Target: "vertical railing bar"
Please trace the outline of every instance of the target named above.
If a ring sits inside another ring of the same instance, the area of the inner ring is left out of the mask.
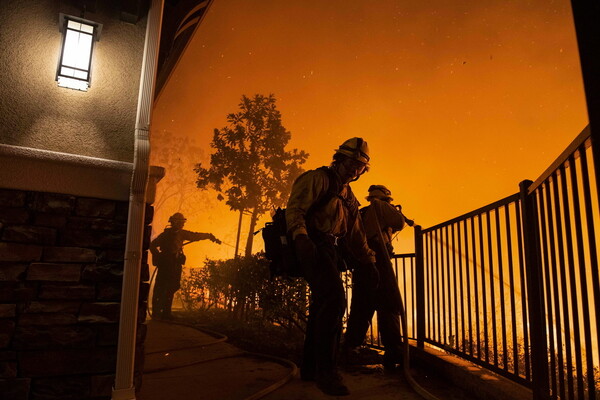
[[[457,279],[456,260],[456,251],[455,230],[455,226],[456,225],[452,224],[452,243],[453,265],[453,282],[454,312],[455,332],[454,341],[455,349],[457,350],[459,349],[458,342],[459,337],[458,336],[459,329],[458,326],[459,323],[458,308]]]
[[[531,382],[530,363],[529,334],[528,323],[527,294],[525,277],[523,246],[521,215],[521,207],[520,202],[518,199],[515,204],[516,208],[517,236],[519,260],[519,270],[521,293],[521,299],[523,327],[524,349],[525,371],[525,377],[527,381]]]
[[[497,331],[495,309],[495,297],[493,257],[492,244],[491,222],[490,213],[488,210],[486,213],[488,242],[489,258],[490,291],[490,303],[492,315],[492,341],[494,361],[494,366],[498,367],[497,335]]]
[[[471,288],[470,273],[469,248],[468,231],[467,221],[465,218],[464,222],[465,252],[465,264],[466,278],[467,294],[466,298],[467,304],[467,319],[468,323],[469,345],[469,355],[473,357],[473,341],[472,328],[471,305],[471,293],[470,286]]]
[[[408,337],[408,309],[409,311],[408,304],[408,293],[406,290],[406,258],[402,258],[402,286],[404,290],[404,292],[402,295],[403,300],[404,304],[404,311],[406,314],[406,334]],[[396,271],[398,271],[398,259],[396,259]],[[410,309],[412,310],[412,304]],[[412,319],[411,322],[412,324]]]
[[[463,278],[463,265],[462,261],[463,257],[462,240],[460,229],[460,222],[456,222],[456,236],[458,239],[458,269],[460,296],[457,297],[460,299],[460,328],[462,343],[462,352],[465,353],[467,352],[466,346],[465,325],[465,290],[463,286],[464,279]]]
[[[408,275],[407,288],[406,303],[410,302],[410,308],[405,311],[407,315],[407,322],[410,316],[410,330],[406,329],[408,330],[411,336],[410,337],[414,340],[416,340],[416,313],[415,315],[416,308],[416,304],[414,300],[414,295],[415,265],[415,255],[409,259],[407,269],[408,267],[407,277]]]
[[[594,309],[597,316],[600,312],[600,282],[595,230],[595,223],[591,197],[591,188],[587,163],[587,157],[585,149],[581,148],[580,153],[581,164],[587,166],[582,169],[582,181],[587,224],[587,234],[590,257],[590,267],[591,271],[594,300]],[[596,317],[596,343],[600,343],[600,318]],[[597,346],[598,358],[600,361],[600,346]],[[600,180],[600,176],[595,176],[596,181]],[[593,160],[600,163],[600,160]]]
[[[394,268],[394,275],[396,280],[396,284],[398,287],[398,291],[400,292],[399,274],[398,268],[398,264],[397,259],[395,259]],[[400,293],[401,300],[403,302],[404,302],[403,298],[405,298],[403,294],[404,293]],[[407,306],[408,305],[404,304],[404,311],[407,312]],[[381,334],[379,330],[378,337],[382,335]],[[408,316],[407,319],[407,325],[408,323]]]
[[[550,383],[552,392],[552,398],[556,400],[557,396],[556,358],[554,355],[554,329],[552,303],[552,277],[550,273],[550,267],[548,251],[548,232],[546,228],[546,214],[544,202],[544,193],[543,188],[547,189],[547,183],[543,183],[538,190],[538,211],[538,219],[540,234],[542,269],[543,275],[541,288],[545,280],[546,304],[546,312],[552,327],[548,333],[550,364],[551,379]],[[553,224],[549,219],[550,231]],[[548,197],[548,209],[550,209],[549,195]]]
[[[588,399],[595,399],[595,393],[594,370],[592,348],[590,313],[589,300],[587,292],[587,285],[586,266],[584,254],[584,243],[583,234],[581,229],[574,229],[576,236],[576,241],[579,265],[579,273],[581,289],[580,293],[582,306],[584,333],[588,395]],[[577,181],[577,171],[575,162],[574,152],[569,158],[570,173],[571,179],[571,189],[573,200],[574,226],[581,227],[582,223],[579,193],[579,189]],[[583,385],[582,383],[579,393],[580,398],[583,398]],[[585,146],[581,146],[579,149],[580,154],[585,151]],[[586,168],[585,164],[581,165],[582,170]],[[583,382],[583,370],[581,378]]]
[[[496,230],[496,234],[498,250],[498,274],[499,286],[500,302],[501,324],[502,346],[502,351],[503,369],[508,370],[507,347],[506,322],[505,297],[504,294],[504,273],[503,268],[504,268],[501,238],[500,217],[501,208],[495,209]]]
[[[403,258],[402,262],[403,278],[404,279],[403,283],[404,295],[403,299],[405,310],[407,322],[407,335],[411,338],[415,338],[412,335],[412,329],[409,332],[408,325],[409,323],[412,327],[414,323],[412,316],[412,312],[409,316],[409,310],[415,309],[414,308],[412,303],[409,304],[410,299],[409,294],[409,280],[412,280],[412,257],[407,259],[409,264],[407,267],[407,261]]]
[[[570,204],[568,196],[566,171],[565,164],[560,167],[561,175],[561,181],[564,215],[565,241],[566,243],[568,268],[569,274],[569,290],[571,297],[572,316],[573,326],[574,352],[577,377],[577,390],[579,398],[583,400],[583,371],[581,353],[581,341],[579,321],[579,311],[575,271],[575,265],[573,247],[573,239],[570,216]],[[569,158],[569,166],[573,171],[574,167],[570,160],[575,158],[572,154]]]
[[[411,311],[410,313],[412,322],[411,327],[411,332],[412,338],[416,340],[417,337],[416,330],[417,321],[416,316],[416,310],[417,310],[415,298],[416,298],[415,287],[416,273],[415,275],[416,267],[415,269],[416,261],[416,256],[411,258],[409,267],[410,269],[410,279],[408,283],[409,287],[410,287]],[[407,314],[408,317],[408,310],[404,310]]]
[[[441,336],[441,321],[443,310],[440,309],[440,284],[441,286],[440,277],[440,250],[442,238],[441,235],[442,230],[436,230],[437,236],[435,247],[435,267],[435,282],[436,284],[435,293],[437,316],[437,324],[436,328],[437,339],[438,343],[443,344],[444,342]]]
[[[568,398],[573,400],[574,396],[573,375],[569,372],[572,371],[572,359],[570,337],[570,316],[568,304],[567,283],[565,264],[564,246],[561,216],[560,198],[558,188],[558,179],[556,170],[552,175],[554,185],[553,188],[555,203],[555,213],[557,233],[557,239],[559,258],[559,263],[561,282],[560,281],[562,300],[562,306],[564,318],[564,323],[559,326],[564,326],[567,373],[567,382]],[[559,168],[560,174],[564,174],[563,168]]]
[[[481,238],[480,243],[481,263],[481,267],[483,303],[482,305],[483,311],[484,339],[484,356],[486,363],[489,363],[489,338],[488,334],[487,311],[487,294],[486,289],[485,266],[484,239],[483,226],[482,215],[480,215],[478,220],[479,226],[479,230]]]
[[[512,332],[513,354],[514,371],[515,375],[519,376],[518,355],[517,330],[516,321],[515,289],[514,278],[513,253],[512,246],[511,233],[510,214],[509,203],[504,206],[505,212],[505,218],[507,237],[508,270],[509,276],[509,293],[510,297],[511,319]]]
[[[423,236],[421,226],[417,225],[414,227],[415,235],[415,272],[416,302],[416,322],[417,326],[416,330],[417,346],[422,349],[424,347],[425,329],[425,280],[424,276],[425,270],[424,266],[425,256],[423,246]]]
[[[447,295],[444,302],[448,301],[446,307],[448,315],[448,322],[446,336],[446,340],[449,341],[452,336],[452,312],[451,289],[451,279],[450,256],[451,249],[450,244],[450,238],[449,229],[447,225],[443,228],[445,229],[446,245],[446,271],[447,291]]]
[[[411,274],[412,302],[414,308],[412,313],[413,317],[413,330],[414,338],[417,339],[418,337],[418,324],[419,326],[418,315],[419,311],[418,306],[418,291],[417,287],[418,279],[418,275],[417,271],[418,265],[423,261],[418,261],[416,249],[415,250],[415,256],[411,263]]]
[[[424,335],[424,338],[429,338],[430,320],[431,316],[429,300],[430,291],[429,288],[429,274],[428,269],[430,264],[429,259],[429,238],[430,232],[426,232],[428,233],[423,234],[423,246],[424,262],[423,266],[424,290],[423,289],[424,313],[423,317],[425,331],[423,331]]]
[[[532,353],[532,388],[534,400],[548,399],[550,392],[548,377],[548,358],[546,326],[547,322],[543,304],[543,281],[541,269],[540,248],[540,242],[538,226],[538,212],[536,192],[529,193],[532,182],[527,180],[520,183],[520,196],[522,208],[524,248],[526,261],[527,287],[528,295]]]
[[[460,303],[460,316],[461,324],[462,352],[466,352],[465,320],[464,294],[463,281],[463,274],[462,253],[463,255],[462,246],[461,231],[460,222],[456,223],[457,228],[458,250],[459,272],[459,281],[460,297],[459,295]]]
[[[433,296],[432,269],[433,262],[432,261],[432,252],[433,232],[428,232],[427,236],[426,247],[429,261],[427,267],[427,288],[428,286],[427,295],[427,307],[426,312],[428,316],[427,337],[433,340],[432,328],[433,330],[433,319],[434,311],[432,296]]]
[[[472,244],[472,248],[473,252],[472,256],[473,260],[474,287],[475,313],[476,335],[476,340],[477,358],[481,359],[480,327],[479,318],[479,297],[477,269],[476,243],[477,243],[475,232],[476,232],[475,225],[475,215],[471,220]],[[480,218],[480,214],[476,217]]]
[[[435,249],[436,239],[435,234],[437,233],[433,230],[430,234],[430,247],[431,255],[429,272],[430,276],[430,308],[431,318],[430,323],[431,325],[429,339],[435,340],[436,319],[437,306],[435,300],[435,271],[434,267],[435,263]]]
[[[444,229],[440,229],[440,233],[443,239],[442,244],[442,268],[441,266],[442,286],[441,288],[442,292],[441,298],[442,304],[442,311],[443,315],[442,319],[443,323],[443,338],[442,343],[447,344],[448,337],[447,334],[447,326],[450,320],[447,318],[446,297],[446,288],[447,276],[445,275],[445,271],[443,259],[445,254],[447,259],[448,252],[448,248],[447,225]]]
[[[555,322],[550,319],[553,327],[551,334],[551,339],[553,339],[553,331],[556,335],[556,357],[551,351],[551,362],[556,358],[558,377],[558,397],[565,398],[566,392],[566,383],[564,375],[564,365],[562,345],[562,335],[560,329],[562,318],[562,314],[560,306],[559,276],[557,255],[554,249],[556,249],[554,234],[554,216],[552,213],[552,204],[551,187],[557,183],[553,175],[545,184],[547,210],[549,241],[548,246],[550,257],[550,261],[546,273],[552,284],[552,288],[554,308]],[[550,342],[552,352],[554,341]],[[551,300],[550,298],[547,300],[550,305]],[[552,315],[551,310],[548,315]],[[552,272],[552,276],[549,274]]]

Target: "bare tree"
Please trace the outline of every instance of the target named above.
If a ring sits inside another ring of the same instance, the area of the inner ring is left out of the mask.
[[[182,212],[189,218],[206,211],[206,205],[211,203],[207,193],[198,191],[196,187],[196,175],[194,168],[199,159],[208,159],[202,149],[197,146],[193,138],[175,135],[171,132],[164,130],[152,137],[153,145],[152,164],[165,168],[165,176],[157,185],[156,199],[154,203],[155,215],[165,217],[163,213]]]

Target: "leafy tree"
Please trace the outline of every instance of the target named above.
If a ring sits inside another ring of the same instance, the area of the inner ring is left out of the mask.
[[[204,168],[201,163],[197,164],[195,170],[197,174],[197,187],[202,189],[213,188],[226,195],[226,203],[231,209],[241,212],[247,211],[252,213],[245,253],[247,257],[252,254],[253,236],[258,218],[271,209],[285,204],[294,180],[304,170],[300,167],[307,159],[309,153],[296,149],[287,152],[285,148],[291,138],[291,133],[282,126],[281,114],[277,109],[274,95],[265,96],[257,94],[252,98],[243,95],[239,106],[240,110],[227,116],[228,125],[220,129],[215,129],[211,147],[217,150],[212,154],[209,168]]]

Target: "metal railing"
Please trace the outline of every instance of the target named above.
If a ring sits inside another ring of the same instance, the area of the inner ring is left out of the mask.
[[[423,340],[525,384],[530,378],[530,359],[525,307],[527,303],[526,298],[522,240],[520,234],[521,226],[519,193],[449,221],[422,231],[425,296],[424,307],[425,331]]]
[[[600,341],[600,285],[597,250],[599,243],[596,231],[599,219],[598,214],[599,210],[596,188],[597,184],[591,154],[590,131],[586,128],[541,177],[527,187],[526,195],[530,198],[531,207],[536,217],[533,235],[538,245],[537,263],[540,285],[542,325],[546,327],[546,369],[549,374],[548,378],[549,392],[553,398],[570,399],[599,398],[598,388],[600,357],[598,345]]]
[[[520,192],[446,222],[424,229],[415,226],[415,254],[395,255],[394,262],[398,283],[406,305],[409,337],[416,340],[419,346],[433,345],[532,388],[535,398],[586,399],[600,399],[598,388],[600,373],[600,286],[597,225],[600,219],[596,187],[597,183],[591,154],[590,133],[587,127],[536,182],[525,181],[520,184]],[[380,346],[374,318],[370,344]]]

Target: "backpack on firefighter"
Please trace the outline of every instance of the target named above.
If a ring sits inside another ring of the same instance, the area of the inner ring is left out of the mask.
[[[303,277],[302,271],[296,255],[291,235],[288,233],[285,213],[286,209],[278,208],[273,215],[271,222],[267,222],[262,230],[262,234],[265,245],[265,256],[270,262],[269,268],[272,278],[277,276],[292,277]],[[341,189],[340,185],[334,185],[337,181],[332,175],[333,172],[327,167],[317,168],[326,172],[329,179],[329,187],[325,195],[309,209],[307,214],[309,214],[314,210],[325,205],[333,198],[338,196]]]
[[[288,234],[285,213],[285,209],[279,208],[274,213],[272,221],[265,224],[265,226],[262,230],[262,234],[265,245],[265,256],[270,262],[269,266],[271,278],[278,276],[297,277],[302,277],[301,269],[294,251],[291,235]]]
[[[285,213],[286,209],[278,208],[273,215],[271,222],[266,223],[262,230],[262,234],[265,245],[265,256],[270,262],[270,273],[272,278],[277,276],[292,277],[303,277],[302,270],[294,249],[293,240],[291,236],[288,232]],[[340,197],[341,185],[337,184],[338,180],[332,175],[334,173],[327,167],[317,168],[326,172],[329,179],[329,187],[326,193],[321,199],[311,206],[307,213],[309,216],[313,210],[315,210],[325,205],[334,197]],[[338,250],[341,254],[338,267],[341,271],[345,271],[353,269],[358,265],[347,245],[345,238],[340,238],[338,245]],[[350,210],[352,218],[358,218],[358,209],[354,210]]]

